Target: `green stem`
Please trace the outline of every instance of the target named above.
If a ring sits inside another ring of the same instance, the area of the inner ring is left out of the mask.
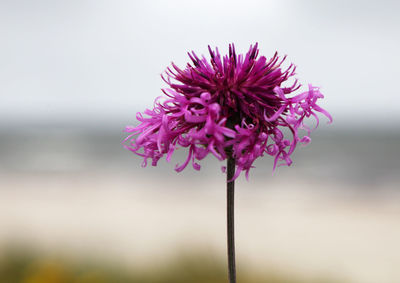
[[[227,160],[227,238],[228,260],[229,282],[232,283],[236,283],[236,276],[235,257],[235,253],[234,230],[234,180],[232,180],[235,172],[235,159],[229,156]]]

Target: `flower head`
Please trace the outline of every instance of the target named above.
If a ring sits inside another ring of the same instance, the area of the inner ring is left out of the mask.
[[[220,160],[224,160],[230,155],[235,159],[237,168],[234,178],[238,177],[241,171],[245,171],[247,178],[250,169],[257,158],[266,154],[274,157],[274,169],[281,165],[289,165],[293,162],[290,157],[299,142],[305,144],[310,142],[310,128],[304,124],[304,119],[313,116],[316,120],[316,128],[319,122],[316,112],[322,113],[332,121],[330,114],[316,104],[318,100],[323,97],[318,88],[308,84],[308,90],[296,95],[292,94],[301,87],[296,80],[289,86],[282,85],[296,73],[294,64],[283,70],[281,66],[286,57],[280,59],[276,52],[270,60],[263,56],[258,57],[258,45],[252,46],[245,55],[237,55],[233,43],[229,48],[229,54],[222,57],[217,48],[213,50],[209,47],[210,58],[209,62],[203,55],[200,59],[194,52],[188,53],[192,62],[182,69],[172,63],[172,67],[168,67],[165,75],[161,77],[170,87],[162,90],[166,96],[157,98],[153,110],[148,109],[136,116],[140,123],[137,127],[128,126],[125,131],[131,134],[125,139],[127,149],[144,158],[143,166],[147,166],[147,160],[151,158],[153,167],[164,154],[168,162],[175,149],[182,147],[189,148],[186,160],[174,169],[180,173],[191,161],[194,169],[199,170],[200,166],[196,161],[201,160],[210,153]],[[289,138],[284,135],[284,128],[290,130]],[[298,133],[301,128],[305,131],[303,137]]]

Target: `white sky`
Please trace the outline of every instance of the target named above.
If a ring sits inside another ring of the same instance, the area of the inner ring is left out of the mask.
[[[166,87],[159,76],[172,60],[182,67],[188,60],[186,53],[189,49],[205,55],[208,45],[217,46],[225,53],[230,42],[234,42],[239,52],[245,52],[252,43],[259,42],[260,54],[270,57],[276,50],[298,66],[297,76],[303,84],[312,83],[321,87],[326,97],[322,104],[334,117],[336,125],[354,125],[366,127],[370,125],[397,125],[400,120],[400,94],[398,89],[400,37],[400,1],[271,1],[253,0],[239,1],[225,0],[180,1],[176,0],[160,1],[38,1],[0,0],[0,124],[31,122],[104,122],[108,120],[119,121],[123,124],[133,122],[136,112],[152,106],[154,98],[161,94],[160,88]]]

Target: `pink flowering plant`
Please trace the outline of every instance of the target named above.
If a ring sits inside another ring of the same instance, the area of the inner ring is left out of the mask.
[[[292,161],[291,156],[298,144],[307,144],[311,141],[310,134],[312,129],[304,123],[306,118],[315,117],[315,128],[319,125],[318,111],[332,121],[330,114],[318,105],[318,101],[324,97],[317,87],[309,84],[307,89],[296,94],[301,86],[295,78],[290,84],[286,84],[295,74],[296,67],[291,63],[286,69],[282,65],[286,57],[280,58],[276,52],[270,59],[259,55],[258,43],[251,47],[246,54],[236,54],[233,43],[229,48],[229,54],[221,56],[217,47],[214,51],[209,47],[210,59],[199,57],[193,52],[188,53],[191,62],[183,69],[172,63],[172,67],[168,67],[162,78],[169,87],[162,90],[165,96],[156,98],[153,110],[148,109],[141,113],[137,113],[138,126],[128,126],[126,130],[129,134],[125,141],[125,147],[134,153],[144,158],[143,166],[147,165],[148,159],[152,159],[152,165],[156,166],[160,158],[165,155],[169,162],[173,153],[179,147],[188,148],[187,159],[174,169],[180,173],[190,162],[195,170],[200,170],[199,161],[211,154],[221,161],[228,159],[228,249],[233,249],[233,254],[228,252],[228,256],[233,257],[233,262],[229,261],[230,282],[235,282],[234,268],[234,247],[230,247],[233,243],[233,181],[244,171],[247,179],[255,159],[269,154],[274,160],[273,171],[279,165],[290,165]],[[222,166],[223,172],[227,167]]]
[[[183,147],[188,148],[187,160],[174,169],[180,173],[191,161],[194,169],[199,170],[201,166],[195,161],[199,161],[211,153],[220,161],[227,159],[227,148],[231,148],[232,155],[236,160],[235,180],[243,170],[247,177],[252,165],[257,158],[266,154],[274,157],[274,168],[279,165],[288,165],[292,163],[291,156],[298,143],[309,144],[311,130],[303,121],[312,115],[319,122],[316,112],[321,112],[331,120],[329,113],[316,104],[323,96],[317,87],[309,85],[307,90],[296,95],[293,93],[301,87],[297,80],[289,86],[282,85],[295,74],[296,67],[292,64],[284,70],[280,67],[287,56],[280,60],[276,52],[270,60],[263,56],[258,57],[259,51],[256,44],[250,48],[246,55],[236,55],[233,43],[229,48],[229,55],[222,57],[217,49],[213,51],[209,46],[210,62],[204,56],[200,58],[193,52],[188,54],[192,62],[182,69],[172,63],[172,68],[167,68],[166,75],[162,77],[169,87],[162,90],[166,97],[158,97],[152,110],[147,109],[143,113],[137,113],[138,127],[127,126],[126,131],[131,134],[127,137],[127,148],[144,159],[143,166],[147,166],[147,160],[152,158],[152,165],[156,166],[160,158],[165,155],[168,162],[176,148]],[[282,128],[290,129],[291,137],[285,137]],[[305,130],[305,136],[300,136],[299,129]]]

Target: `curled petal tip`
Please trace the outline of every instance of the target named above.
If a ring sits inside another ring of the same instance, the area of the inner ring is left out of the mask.
[[[301,85],[297,80],[285,86],[288,80],[295,75],[296,66],[292,64],[285,68],[282,67],[286,56],[280,58],[277,52],[269,59],[263,56],[258,56],[258,42],[251,46],[246,54],[236,54],[235,46],[231,42],[227,55],[221,55],[217,47],[213,49],[209,46],[210,59],[197,55],[192,51],[187,54],[192,62],[182,69],[172,63],[161,76],[163,80],[169,87],[162,90],[164,97],[156,99],[153,108],[137,114],[138,126],[127,126],[124,131],[130,134],[124,141],[125,148],[144,158],[142,166],[147,166],[147,159],[152,160],[152,165],[157,165],[158,160],[165,155],[169,163],[174,150],[180,147],[189,148],[187,158],[181,165],[177,164],[175,171],[180,172],[191,162],[194,169],[199,170],[201,165],[194,161],[204,159],[209,153],[222,161],[227,158],[226,150],[229,148],[236,160],[237,166],[233,181],[244,171],[247,179],[255,160],[267,154],[274,158],[273,173],[279,165],[292,165],[291,155],[294,151],[297,143],[306,144],[310,142],[309,133],[313,130],[305,124],[308,118],[314,117],[318,126],[318,112],[330,119],[327,123],[332,123],[332,116],[318,105],[318,101],[324,98],[318,87],[309,84],[307,91],[295,94]],[[303,130],[307,135],[300,138]]]

